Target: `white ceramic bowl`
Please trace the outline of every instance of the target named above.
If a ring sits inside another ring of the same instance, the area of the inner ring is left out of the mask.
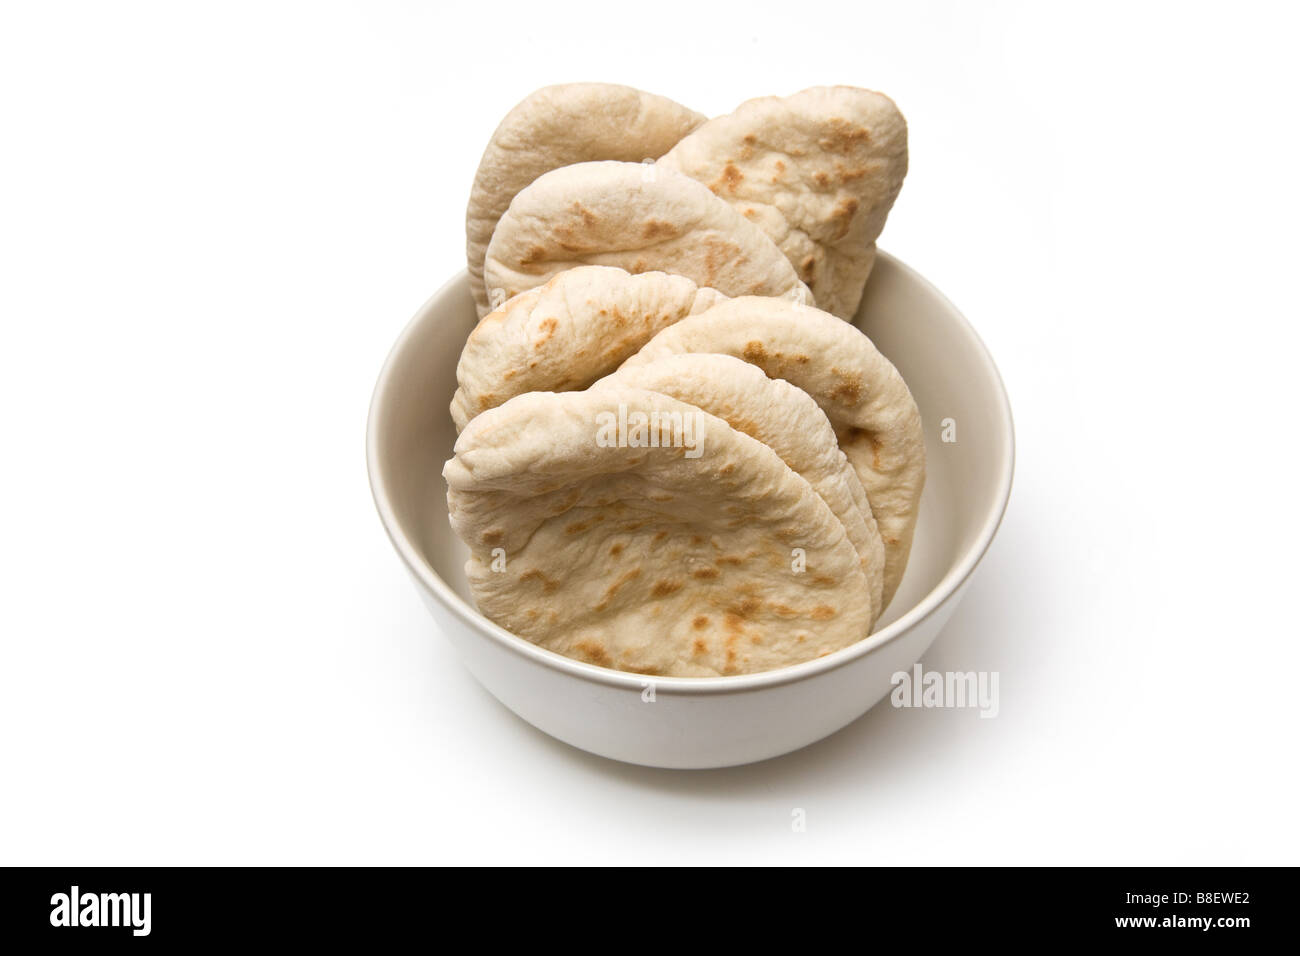
[[[755,762],[807,746],[852,722],[889,693],[893,673],[909,669],[928,648],[955,609],[1000,523],[1010,493],[1014,458],[1012,415],[997,369],[971,325],[933,286],[900,261],[881,252],[855,323],[900,370],[919,404],[926,432],[927,480],[908,572],[874,634],[859,643],[812,662],[754,675],[712,678],[647,678],[570,660],[518,638],[485,618],[474,608],[463,569],[468,552],[449,527],[441,468],[452,453],[456,434],[448,411],[459,353],[477,319],[464,272],[453,278],[423,306],[400,336],[380,374],[369,414],[367,449],[371,488],[382,522],[437,624],[477,679],[512,711],[546,733],[590,752],[633,763],[670,768],[710,768]],[[956,442],[942,441],[943,425],[951,418]]]

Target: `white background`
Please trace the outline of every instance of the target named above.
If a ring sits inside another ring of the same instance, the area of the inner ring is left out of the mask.
[[[456,862],[1297,863],[1296,457],[1298,133],[1295,13],[1280,4],[602,3],[583,4],[5,4],[0,15],[0,385],[3,413],[0,531],[0,863],[78,864]],[[974,322],[1002,368],[1018,423],[1018,473],[1008,517],[964,604],[925,660],[928,668],[1000,671],[1002,715],[879,708],[837,735],[795,755],[747,768],[687,774],[622,766],[569,749],[524,725],[473,683],[427,617],[372,511],[362,440],[369,393],[389,346],[412,312],[462,264],[464,203],[480,151],[500,116],[534,87],[572,79],[628,82],[717,115],[749,97],[841,82],[886,90],[910,119],[911,171],[881,243],[937,283]],[[793,807],[807,810],[807,833],[790,832]]]

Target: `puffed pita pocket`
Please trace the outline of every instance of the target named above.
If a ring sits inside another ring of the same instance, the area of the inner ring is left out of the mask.
[[[725,299],[713,289],[699,288],[688,278],[654,271],[634,276],[621,269],[604,266],[580,266],[557,274],[546,284],[519,294],[481,320],[469,336],[457,366],[458,387],[450,407],[458,432],[478,413],[529,391],[566,391],[582,389],[613,370],[663,328]]]
[[[770,377],[783,379],[807,392],[822,409],[835,430],[840,446],[861,480],[885,546],[884,605],[888,606],[906,568],[925,478],[925,453],[921,419],[913,396],[898,371],[856,327],[820,310],[773,298],[745,297],[730,300],[664,329],[624,365],[641,365],[677,352],[714,352],[739,357],[763,370]]]
[[[812,87],[788,97],[765,97],[747,101],[730,114],[710,120],[685,137],[656,164],[697,179],[755,223],[778,245],[811,291],[818,307],[847,320],[856,313],[876,255],[875,245],[907,173],[907,124],[893,101],[883,94],[850,86]]]
[[[570,164],[599,160],[640,161],[656,159],[705,120],[704,116],[667,98],[622,85],[601,83],[572,83],[545,87],[532,93],[513,108],[495,130],[484,151],[475,176],[466,213],[466,255],[471,287],[480,318],[493,307],[483,280],[484,258],[494,229],[515,195],[545,173]]]
[[[487,287],[507,299],[544,283],[561,271],[585,264],[614,266],[634,274],[655,271],[677,274],[727,295],[809,296],[784,255],[760,229],[702,185],[681,174],[638,163],[594,162],[572,165],[545,174],[517,195],[492,235],[483,270]]]
[[[758,368],[733,356],[710,353],[670,354],[643,365],[627,366],[595,383],[593,390],[619,385],[646,388],[699,407],[774,450],[785,464],[810,483],[845,527],[846,533],[858,554],[863,571],[870,586],[874,621],[882,605],[884,546],[859,477],[840,448],[834,431],[824,412],[807,393],[785,381],[768,377]]]
[[[616,386],[580,392],[523,394],[474,418],[460,436],[444,471],[452,526],[472,552],[465,568],[475,600],[485,616],[528,641],[589,664],[654,675],[700,677],[751,673],[796,664],[833,652],[868,635],[871,613],[868,584],[843,526],[820,496],[769,447],[695,407],[648,390]],[[637,415],[661,424],[658,447],[638,444],[649,434]]]

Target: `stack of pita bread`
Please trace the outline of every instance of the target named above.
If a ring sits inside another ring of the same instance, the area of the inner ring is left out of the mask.
[[[712,121],[668,99],[618,85],[574,84],[540,89],[509,112],[487,146],[473,185],[466,222],[469,277],[480,318],[461,355],[451,412],[460,436],[445,470],[451,524],[472,552],[466,570],[478,606],[487,617],[529,641],[590,664],[650,675],[698,677],[753,673],[813,660],[867,637],[891,599],[906,568],[925,475],[922,427],[916,403],[895,367],[851,324],[875,259],[875,244],[907,172],[906,123],[892,101],[878,93],[842,85],[753,100]]]

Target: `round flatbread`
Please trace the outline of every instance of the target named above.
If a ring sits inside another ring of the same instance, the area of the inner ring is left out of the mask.
[[[924,436],[916,403],[898,371],[857,328],[819,310],[774,298],[744,297],[725,302],[664,329],[624,365],[640,366],[674,353],[711,352],[735,356],[759,367],[770,377],[784,379],[808,393],[824,412],[835,430],[840,446],[861,480],[885,546],[883,601],[888,606],[906,567],[925,478]]]
[[[585,264],[614,266],[635,274],[658,270],[688,277],[698,285],[714,288],[726,295],[809,295],[783,254],[759,228],[692,178],[640,163],[596,162],[568,166],[545,174],[517,195],[491,237],[483,271],[490,295],[505,300],[544,283],[566,269]]]
[[[604,266],[582,266],[559,273],[544,285],[519,294],[480,321],[467,340],[457,368],[458,387],[450,407],[458,432],[478,413],[529,391],[566,391],[582,389],[612,371],[663,328],[726,299],[715,290],[698,288],[689,278],[654,271],[634,276],[623,270]]]
[[[570,164],[599,160],[641,161],[658,158],[706,118],[667,98],[622,85],[599,83],[575,83],[550,86],[537,90],[514,107],[500,123],[486,146],[476,173],[466,213],[466,255],[471,287],[480,317],[487,313],[491,306],[483,280],[484,257],[494,229],[516,195],[544,173]]]
[[[670,354],[643,365],[627,366],[592,385],[592,389],[627,386],[652,390],[695,406],[726,421],[732,427],[772,448],[786,465],[810,483],[842,524],[860,559],[860,563],[871,590],[873,623],[882,606],[884,546],[860,479],[838,445],[836,435],[825,414],[807,393],[783,380],[769,378],[762,370],[734,356],[709,353]]]
[[[652,675],[709,676],[751,673],[807,661],[865,638],[871,623],[869,587],[843,525],[807,481],[786,466],[772,449],[701,410],[655,392],[623,386],[576,392],[523,394],[476,417],[460,436],[445,472],[451,523],[472,552],[466,570],[475,599],[486,616],[519,636],[569,657],[602,666]],[[653,431],[661,439],[658,448],[638,444]]]
[[[875,258],[875,244],[907,174],[907,124],[893,101],[883,94],[850,86],[814,87],[787,97],[764,97],[745,102],[731,114],[713,119],[686,136],[657,163],[703,183],[756,224],[776,243],[808,286],[818,307],[844,319],[853,318]]]

